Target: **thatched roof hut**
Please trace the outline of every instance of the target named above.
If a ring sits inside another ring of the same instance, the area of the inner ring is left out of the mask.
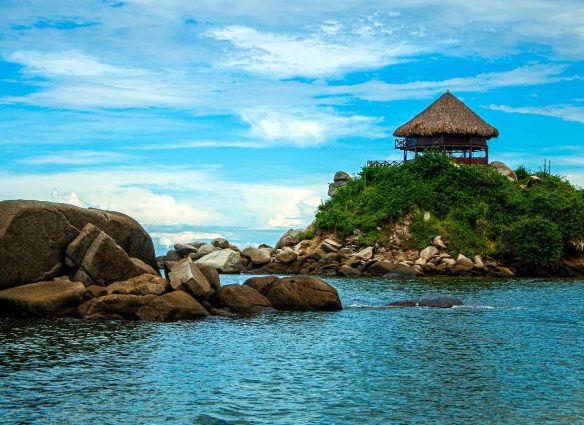
[[[398,137],[395,142],[395,147],[404,151],[404,162],[409,159],[408,155],[412,153],[414,158],[425,151],[438,149],[458,162],[468,164],[488,164],[488,139],[498,137],[499,133],[497,129],[486,122],[457,98],[447,91],[422,112],[406,123],[395,130],[394,136]]]
[[[459,135],[476,136],[488,138],[498,137],[499,133],[497,129],[486,122],[460,100],[447,91],[427,108],[412,119],[395,130],[394,136],[399,137],[429,137],[441,135]]]

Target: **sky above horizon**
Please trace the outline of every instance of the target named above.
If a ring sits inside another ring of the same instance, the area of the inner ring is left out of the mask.
[[[541,170],[545,158],[551,160],[552,171],[584,186],[584,2],[577,0],[543,1],[462,0],[332,1],[227,1],[221,0],[49,1],[0,0],[0,144],[3,153],[0,168],[0,199],[38,199],[120,211],[133,216],[152,233],[158,246],[224,234],[243,245],[276,238],[283,228],[306,226],[312,219],[336,170],[357,173],[367,160],[400,158],[393,146],[392,132],[448,89],[500,131],[500,137],[490,142],[490,159]]]

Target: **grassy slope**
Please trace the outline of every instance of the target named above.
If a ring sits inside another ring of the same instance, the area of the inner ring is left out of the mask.
[[[442,233],[452,251],[472,255],[476,254],[508,257],[529,266],[541,266],[553,263],[563,254],[568,240],[584,238],[584,193],[560,177],[538,173],[541,183],[530,188],[524,187],[529,173],[521,170],[518,183],[512,181],[486,166],[471,166],[457,165],[437,153],[432,153],[397,167],[364,167],[357,178],[339,191],[328,201],[319,207],[316,222],[317,228],[333,230],[343,237],[356,229],[364,231],[363,242],[369,244],[383,236],[377,229],[384,225],[401,221],[408,212],[413,214],[411,246],[417,248],[427,246],[435,235]],[[423,215],[426,211],[431,213],[431,219],[424,222]]]

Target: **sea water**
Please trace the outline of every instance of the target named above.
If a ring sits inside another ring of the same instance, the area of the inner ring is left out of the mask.
[[[447,280],[392,281],[381,279],[326,279],[338,289],[345,308],[341,312],[264,314],[249,318],[212,318],[194,322],[158,323],[124,321],[54,320],[0,320],[0,422],[51,424],[197,423],[206,424],[275,424],[502,423],[525,424],[548,423],[584,423],[584,281],[509,280]],[[460,298],[466,306],[450,309],[412,308],[386,308],[388,302],[432,293],[448,294]],[[241,282],[249,276],[222,276],[223,284]]]

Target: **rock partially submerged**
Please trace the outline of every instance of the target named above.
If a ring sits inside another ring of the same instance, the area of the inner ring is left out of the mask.
[[[294,311],[294,310],[309,311],[327,311],[342,310],[342,305],[337,292],[334,288],[318,278],[307,276],[297,276],[277,280],[264,288],[265,295],[276,309]]]
[[[450,296],[437,294],[422,297],[417,299],[398,301],[392,302],[387,306],[394,307],[422,307],[445,308],[450,308],[463,305],[463,302],[456,298]]]
[[[0,291],[0,317],[58,317],[67,316],[75,314],[77,308],[84,300],[86,296],[85,286],[79,282],[74,282],[64,279],[59,280],[38,282],[7,289]]]

